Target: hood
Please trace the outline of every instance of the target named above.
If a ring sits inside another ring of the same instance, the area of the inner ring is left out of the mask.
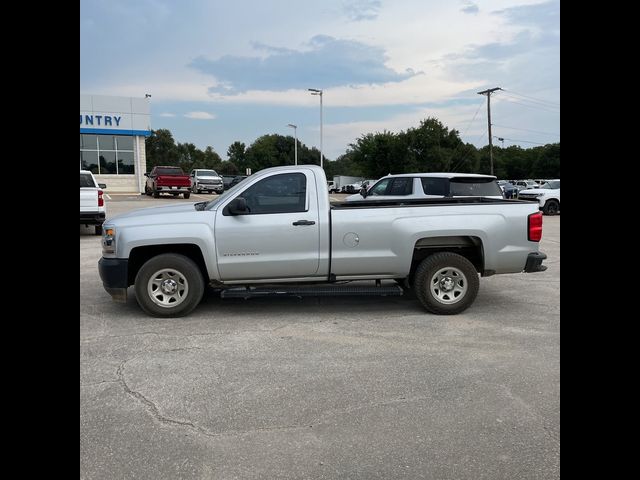
[[[359,193],[345,197],[344,201],[354,201],[365,200],[365,198]]]
[[[192,203],[145,208],[135,210],[115,216],[106,220],[104,224],[121,225],[130,225],[134,224],[139,225],[146,224],[177,223],[181,223],[181,219],[191,218],[192,215],[202,214],[204,211],[196,211],[194,204]]]
[[[519,191],[519,194],[543,194],[548,193],[554,191],[550,189],[544,189],[536,188],[534,189],[524,189]]]

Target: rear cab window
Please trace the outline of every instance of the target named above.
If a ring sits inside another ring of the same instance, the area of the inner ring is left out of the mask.
[[[92,176],[89,174],[84,173],[80,173],[80,188],[97,188],[97,186],[94,181]]]
[[[452,178],[450,181],[450,196],[502,196],[502,192],[495,179],[487,178],[467,178],[461,177],[459,178]]]

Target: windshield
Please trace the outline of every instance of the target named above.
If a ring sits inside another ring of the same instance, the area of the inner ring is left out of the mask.
[[[197,176],[218,176],[217,172],[214,170],[197,170],[196,172]]]
[[[558,180],[556,181],[552,181],[545,183],[544,184],[540,186],[540,188],[545,189],[560,189],[560,181]]]
[[[238,191],[243,189],[246,182],[249,177],[247,177],[223,193],[213,200],[207,203],[204,209],[209,210],[216,206],[220,202],[225,200],[231,196],[236,195]]]

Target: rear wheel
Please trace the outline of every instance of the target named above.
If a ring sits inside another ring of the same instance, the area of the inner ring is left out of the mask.
[[[180,317],[188,314],[198,305],[202,298],[205,284],[202,274],[194,261],[185,256],[177,254],[162,254],[148,260],[140,269],[135,279],[135,290],[137,302],[144,311],[152,316],[163,317]]]
[[[553,200],[548,200],[543,208],[543,210],[544,214],[552,216],[557,214],[559,210],[559,205],[557,201]]]
[[[474,266],[466,257],[450,252],[440,252],[431,255],[423,260],[416,270],[414,287],[416,295],[426,310],[432,313],[447,315],[460,313],[468,308],[476,298],[479,288],[479,281],[478,274]]]
[[[95,235],[102,235],[103,228],[102,225],[96,225],[95,228]]]
[[[153,190],[153,198],[159,198],[159,192],[157,190]]]
[[[188,192],[186,192],[183,194],[185,199],[189,199],[190,197],[190,193]]]

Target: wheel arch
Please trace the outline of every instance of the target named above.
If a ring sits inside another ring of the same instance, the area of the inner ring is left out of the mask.
[[[129,254],[127,278],[127,283],[129,286],[134,284],[137,273],[145,262],[158,255],[166,253],[172,253],[184,255],[195,262],[202,274],[205,282],[209,282],[209,276],[207,268],[201,248],[197,244],[180,243],[178,244],[170,244],[141,246],[133,248]]]
[[[482,239],[476,236],[464,235],[458,236],[446,236],[424,237],[417,240],[414,246],[409,277],[412,282],[416,270],[419,264],[426,258],[434,253],[443,252],[449,252],[456,253],[468,259],[474,266],[477,272],[484,276],[490,275],[492,272],[485,272],[484,267],[484,251]]]

